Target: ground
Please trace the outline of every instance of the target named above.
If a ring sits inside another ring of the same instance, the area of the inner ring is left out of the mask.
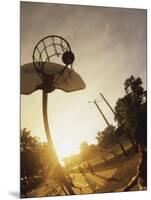
[[[93,165],[94,173],[89,172],[91,171],[85,170],[83,174],[78,172],[77,172],[70,174],[72,178],[74,184],[77,188],[72,187],[74,188],[73,189],[76,194],[83,194],[113,192],[122,191],[122,188],[124,188],[135,174],[136,174],[136,168],[139,157],[139,154],[132,151],[132,153],[131,151],[127,157],[125,157],[122,153],[118,158],[114,158],[110,159],[107,163],[99,163],[94,166]],[[41,183],[38,187],[27,194],[27,197],[37,197],[61,195],[66,195],[65,192],[67,191],[63,191],[59,185],[55,183],[47,177],[47,179]],[[134,190],[139,190],[137,189],[139,188],[135,187],[131,189]]]

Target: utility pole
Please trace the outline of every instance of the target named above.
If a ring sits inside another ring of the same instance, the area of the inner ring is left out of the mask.
[[[116,114],[114,110],[109,103],[105,98],[101,92],[100,93],[100,94],[102,98],[106,103],[113,113],[115,117],[116,115]]]
[[[104,114],[99,106],[96,101],[96,100],[92,101],[93,102],[89,101],[89,103],[94,103],[97,108],[99,111],[101,115],[105,121],[108,127],[110,127],[110,124]],[[116,141],[119,145],[123,152],[126,157],[127,155],[127,153],[119,139],[114,133],[113,136],[114,137]]]
[[[113,113],[116,118],[116,114],[114,110],[110,104],[109,103],[101,92],[100,91],[100,95],[105,102]],[[129,140],[134,148],[134,149],[138,149],[136,147],[136,145],[131,134],[131,133],[128,132],[128,136]],[[122,125],[121,121],[120,124],[121,125]],[[126,133],[125,135],[127,136]]]
[[[110,125],[104,114],[97,103],[95,99],[94,102],[94,103],[101,114],[105,121],[107,125],[107,126],[111,126]]]

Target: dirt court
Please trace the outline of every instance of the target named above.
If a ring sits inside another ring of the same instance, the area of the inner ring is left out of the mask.
[[[128,184],[132,177],[136,174],[136,170],[137,164],[139,158],[139,154],[134,152],[130,154],[125,158],[123,155],[118,158],[119,159],[113,160],[102,166],[98,166],[98,165],[94,166],[94,171],[95,173],[93,174],[88,171],[87,170],[84,174],[78,173],[73,173],[73,181],[74,185],[78,188],[73,188],[74,192],[77,194],[85,194],[100,193],[115,192],[119,192]],[[41,183],[38,188],[35,189],[28,193],[28,197],[36,197],[62,195],[67,195],[63,192],[59,186],[55,188],[57,190],[53,191],[53,182],[51,182],[48,177],[48,179]],[[131,189],[134,190],[139,190],[137,189],[139,188],[135,187]]]
[[[116,172],[113,176],[113,178],[116,178],[120,181],[115,181],[111,183],[112,182],[107,181],[103,187],[99,190],[98,189],[99,194],[101,191],[102,193],[107,192],[118,192],[122,191],[122,190],[129,182],[134,175],[135,177],[136,171],[136,169],[139,158],[139,154],[137,153],[138,154],[134,153],[136,154],[129,155],[127,159],[125,159]],[[134,190],[138,190],[137,186],[131,189]]]

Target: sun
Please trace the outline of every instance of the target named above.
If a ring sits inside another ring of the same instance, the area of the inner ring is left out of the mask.
[[[80,149],[79,148],[82,141],[80,140],[82,139],[74,135],[74,137],[69,137],[69,134],[65,132],[62,134],[63,136],[61,139],[59,133],[57,134],[52,134],[52,138],[54,146],[54,148],[56,152],[58,158],[61,164],[63,164],[63,159],[74,154],[78,154],[80,153]],[[47,142],[46,134],[44,134],[45,132],[44,128],[40,122],[39,126],[35,126],[32,130],[31,132],[32,136],[37,136],[39,138],[40,142]]]
[[[80,153],[80,148],[79,150],[80,143],[77,139],[77,141],[73,140],[75,141],[67,139],[65,141],[65,139],[62,141],[56,141],[55,144],[55,149],[58,156],[58,158],[61,164],[63,164],[63,159],[74,154],[76,154]]]

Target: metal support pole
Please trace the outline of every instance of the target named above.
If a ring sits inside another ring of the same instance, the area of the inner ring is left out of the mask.
[[[101,92],[100,93],[100,94],[103,99],[109,107],[115,116],[116,116],[116,114],[114,110],[105,98]]]
[[[97,103],[95,99],[94,102],[94,103],[101,114],[105,121],[107,125],[107,126],[111,126],[110,125],[104,114]]]
[[[110,127],[110,124],[106,118],[104,114],[97,103],[95,99],[94,102],[94,103],[101,114],[105,121],[108,127]],[[113,136],[119,145],[123,152],[126,157],[127,155],[127,153],[119,139],[114,133]]]
[[[51,152],[53,153],[55,165],[56,165],[56,170],[58,174],[58,181],[62,184],[63,182],[65,186],[68,191],[69,194],[73,195],[75,194],[72,188],[68,182],[68,180],[66,178],[62,168],[57,157],[56,151],[55,151],[53,143],[50,132],[48,120],[47,108],[48,102],[48,96],[47,91],[46,93],[43,89],[43,117],[45,130],[47,138],[48,144],[49,144],[51,148]]]
[[[132,134],[128,132],[128,134],[125,134],[127,136],[128,135],[128,138],[130,142],[134,148],[135,149],[137,149],[136,146],[135,142],[134,142]],[[102,98],[106,103],[112,112],[113,112],[114,116],[116,116],[116,114],[114,110],[109,103],[105,98],[101,92],[100,93],[100,94]],[[120,126],[122,124],[120,121]]]

